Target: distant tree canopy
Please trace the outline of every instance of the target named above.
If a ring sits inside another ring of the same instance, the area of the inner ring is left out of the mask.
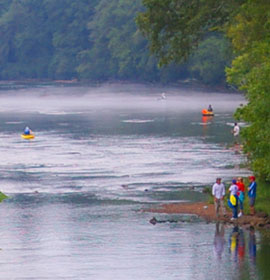
[[[142,0],[143,4],[147,9],[138,15],[137,22],[140,29],[150,42],[150,50],[157,55],[162,65],[167,64],[172,61],[180,62],[188,58],[190,54],[196,51],[198,46],[211,31],[215,31],[219,29],[231,19],[244,1],[244,0],[184,0]]]
[[[226,49],[228,41],[217,34],[205,38],[191,60],[179,63],[172,60],[166,67],[159,68],[157,56],[151,55],[148,47],[149,43],[139,30],[135,22],[136,15],[144,10],[141,0],[82,0],[78,1],[70,0],[1,0],[0,7],[0,79],[88,79],[101,81],[111,79],[115,79],[145,81],[174,82],[182,79],[193,78],[208,84],[217,84],[225,82],[224,66],[231,64],[231,57]],[[213,65],[213,61],[217,61],[217,65]]]
[[[193,76],[205,84],[216,85],[225,83],[224,79],[225,75],[225,67],[230,66],[232,58],[232,54],[231,45],[229,41],[223,36],[215,33],[207,37],[199,44],[195,52],[190,55],[189,62],[189,69]]]
[[[269,77],[270,73],[270,2],[260,0],[242,0],[237,1],[225,0],[142,0],[146,9],[138,16],[137,21],[142,32],[150,41],[151,51],[157,55],[161,64],[166,64],[172,61],[181,61],[193,54],[192,70],[200,72],[203,68],[208,70],[208,66],[204,58],[212,53],[205,54],[203,46],[207,43],[210,50],[216,45],[216,50],[228,49],[224,44],[216,40],[212,41],[209,32],[223,31],[231,41],[234,54],[234,58],[231,66],[226,68],[228,82],[235,85],[246,94],[248,104],[238,109],[235,115],[237,119],[246,121],[248,126],[242,129],[242,134],[244,146],[244,150],[247,154],[252,168],[261,178],[270,181],[270,81]],[[208,60],[213,69],[219,68],[216,60]],[[205,69],[202,76],[208,80]],[[221,61],[223,56],[217,55]],[[228,61],[225,57],[225,65]]]
[[[93,15],[95,4],[99,1],[80,0],[82,1],[62,0],[47,0],[43,1],[37,0],[12,0],[9,5],[5,4],[6,8],[0,19],[0,54],[1,70],[0,75],[1,79],[48,78],[69,79],[77,75],[75,68],[77,65],[77,54],[85,48],[89,48],[89,31],[86,26]]]

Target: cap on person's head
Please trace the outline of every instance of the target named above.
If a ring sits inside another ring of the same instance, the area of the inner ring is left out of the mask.
[[[249,176],[249,179],[253,180],[254,182],[255,180],[255,176]]]
[[[234,184],[237,182],[234,178],[232,181],[233,185]]]
[[[215,179],[217,180],[215,181],[220,181],[222,179],[219,177]]]
[[[244,179],[242,177],[238,177],[237,179],[238,181],[242,181]]]

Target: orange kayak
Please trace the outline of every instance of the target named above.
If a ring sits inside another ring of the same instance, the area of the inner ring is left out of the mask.
[[[202,111],[202,115],[205,116],[214,116],[214,113],[211,111],[206,110],[208,109],[203,109]]]

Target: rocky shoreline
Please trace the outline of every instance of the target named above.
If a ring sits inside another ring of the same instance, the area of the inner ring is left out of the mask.
[[[144,212],[148,212],[160,214],[188,214],[195,215],[209,223],[210,222],[221,222],[231,224],[236,224],[240,226],[246,227],[263,228],[270,229],[270,219],[268,215],[264,213],[257,213],[253,216],[245,214],[237,219],[238,220],[231,221],[231,217],[232,215],[230,211],[227,211],[227,215],[225,216],[216,217],[214,205],[206,202],[197,202],[195,203],[179,203],[163,204],[159,206],[143,210]],[[164,220],[160,220],[154,217],[149,221],[154,224],[161,222],[175,222],[175,220],[170,219]]]

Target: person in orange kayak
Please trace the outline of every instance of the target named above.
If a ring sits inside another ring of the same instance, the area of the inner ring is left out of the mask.
[[[209,104],[208,109],[209,112],[213,112],[213,108],[212,108],[211,104]]]

